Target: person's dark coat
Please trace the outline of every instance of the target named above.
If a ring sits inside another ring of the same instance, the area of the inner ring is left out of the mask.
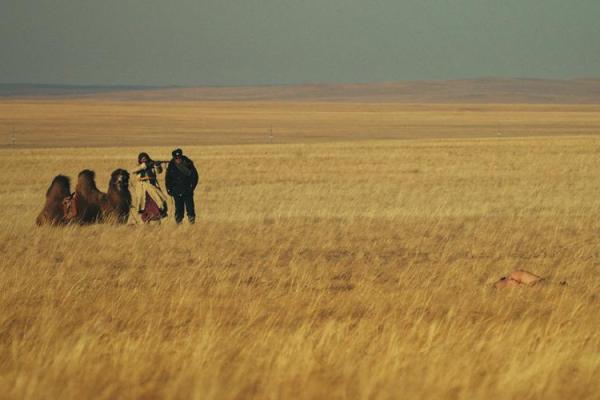
[[[184,196],[192,194],[198,183],[198,173],[192,161],[185,156],[182,156],[183,162],[178,166],[173,158],[168,165],[165,180],[167,191],[171,196]]]

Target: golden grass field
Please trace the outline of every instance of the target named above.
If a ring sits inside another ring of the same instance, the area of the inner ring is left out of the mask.
[[[211,102],[185,101],[113,101],[93,99],[61,99],[52,100],[0,100],[0,146],[11,145],[13,134],[18,147],[32,147],[139,146],[143,144],[165,145],[252,144],[269,143],[273,144],[395,139],[549,136],[596,135],[600,130],[600,105],[580,105],[484,104],[430,104],[311,102]]]
[[[496,127],[480,121],[506,107],[439,116],[440,136],[446,117],[457,123],[447,129],[447,139],[373,140],[348,141],[301,143],[191,145],[183,146],[200,170],[201,182],[196,194],[198,224],[177,227],[171,219],[159,226],[35,227],[34,221],[52,177],[60,172],[73,177],[85,167],[96,170],[100,189],[105,190],[110,172],[117,167],[131,168],[139,150],[147,150],[154,158],[167,158],[180,137],[161,136],[156,146],[131,145],[146,133],[156,139],[171,119],[132,123],[99,109],[97,125],[114,127],[96,135],[92,116],[79,126],[68,125],[77,118],[65,112],[64,119],[46,111],[61,105],[25,106],[14,103],[0,105],[2,122],[20,120],[39,141],[30,148],[0,149],[0,221],[0,397],[9,399],[158,398],[228,399],[232,398],[531,399],[598,399],[600,377],[600,139],[586,131],[600,122],[597,109],[573,110],[573,132],[565,128],[563,137],[477,138],[476,126],[482,126],[484,137]],[[538,127],[537,133],[559,134],[553,123],[567,125],[569,113],[521,114],[514,105],[511,118],[523,118],[509,126]],[[490,287],[500,276],[520,267],[548,278],[543,286],[499,291]],[[214,124],[205,131],[222,132],[216,143],[253,141],[251,128],[238,121],[239,136]],[[411,118],[426,132],[425,118],[406,111],[397,115],[398,127]],[[395,114],[353,117],[373,122],[372,132]],[[361,131],[344,118],[337,120],[338,132]],[[112,144],[122,125],[124,146],[91,147]],[[302,116],[288,114],[279,116],[301,127]],[[208,132],[194,139],[200,144],[213,140]],[[60,143],[90,147],[41,148]],[[290,128],[286,142],[300,141]],[[66,137],[82,133],[76,143]],[[437,105],[426,115],[435,119]],[[456,126],[466,126],[463,139]],[[317,127],[322,121],[306,120]]]

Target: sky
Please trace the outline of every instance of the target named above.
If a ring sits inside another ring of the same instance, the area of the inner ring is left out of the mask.
[[[322,83],[465,79],[488,77],[511,78],[600,78],[600,0],[213,0],[0,0],[0,82],[105,85],[176,85],[187,86]]]

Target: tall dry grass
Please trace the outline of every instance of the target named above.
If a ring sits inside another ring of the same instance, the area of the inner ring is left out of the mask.
[[[594,137],[581,138],[402,141],[299,145],[206,146],[184,148],[199,167],[202,182],[196,195],[200,221],[194,226],[175,226],[172,220],[160,226],[97,226],[54,229],[33,226],[50,179],[59,172],[74,176],[83,168],[95,168],[102,190],[113,168],[130,166],[140,148],[28,150],[0,151],[0,221],[0,392],[4,398],[359,398],[530,399],[597,398],[600,391],[599,237],[600,231],[600,141]],[[520,267],[549,278],[543,287],[496,291],[488,285],[504,273]],[[165,158],[171,148],[150,148],[150,155]]]

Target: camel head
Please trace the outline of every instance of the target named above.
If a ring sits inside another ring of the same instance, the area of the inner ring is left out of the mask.
[[[128,190],[129,180],[130,176],[127,170],[121,169],[117,169],[111,173],[111,177],[109,183],[109,188],[113,188],[119,191],[124,191]]]

